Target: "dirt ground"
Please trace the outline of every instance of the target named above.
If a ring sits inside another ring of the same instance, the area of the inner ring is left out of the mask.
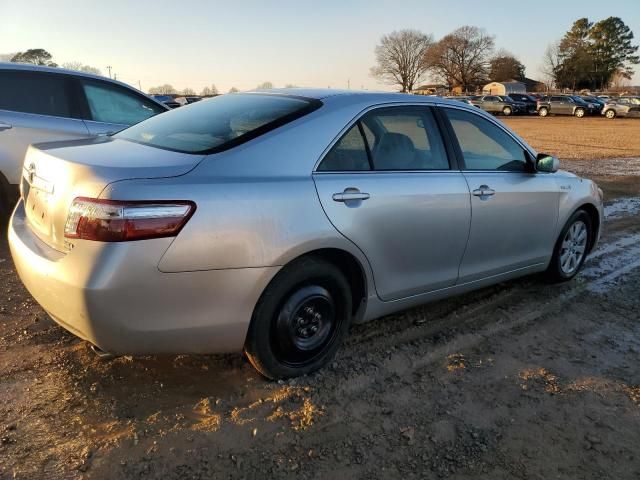
[[[535,277],[513,281],[353,327],[346,343],[330,367],[312,376],[275,384],[259,377],[241,355],[122,358],[100,361],[82,342],[53,323],[24,290],[13,268],[4,237],[0,239],[0,478],[49,479],[102,478],[114,479],[295,478],[363,479],[412,478],[499,479],[640,479],[640,175],[597,176],[607,198],[607,219],[604,236],[579,277],[566,285],[548,285]],[[538,119],[508,119],[515,124],[538,123]],[[539,119],[549,125],[566,119]]]
[[[498,117],[517,133],[528,141],[530,145],[540,152],[549,153],[557,156],[561,159],[590,159],[640,157],[640,118],[618,118],[610,120],[598,116],[584,117],[580,119],[569,116],[543,117],[535,116],[514,116],[512,117]]]

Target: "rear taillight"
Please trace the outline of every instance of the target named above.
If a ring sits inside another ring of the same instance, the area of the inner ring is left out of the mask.
[[[66,220],[64,236],[71,238],[110,242],[129,241],[173,236],[177,235],[196,209],[195,203],[188,201],[127,201],[105,200],[77,197],[72,203]]]

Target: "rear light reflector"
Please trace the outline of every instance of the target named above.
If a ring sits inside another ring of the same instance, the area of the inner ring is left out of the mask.
[[[64,237],[109,242],[117,242],[176,236],[196,210],[196,204],[190,201],[128,201],[104,200],[79,197],[74,199],[69,210],[65,226]]]

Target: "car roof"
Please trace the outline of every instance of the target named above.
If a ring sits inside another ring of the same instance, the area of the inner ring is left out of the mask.
[[[64,74],[79,77],[91,78],[116,84],[123,86],[129,89],[137,90],[130,85],[110,78],[99,75],[89,73],[75,70],[71,70],[58,67],[53,67],[30,64],[5,62],[0,62],[0,70],[14,70],[29,71],[44,72],[58,74]]]
[[[243,94],[257,94],[280,95],[304,97],[304,98],[317,100],[338,99],[342,101],[352,101],[356,103],[362,102],[381,103],[404,102],[433,104],[440,103],[449,103],[453,102],[442,97],[391,92],[354,90],[332,89],[293,88],[276,88],[278,89],[256,90],[238,93]]]

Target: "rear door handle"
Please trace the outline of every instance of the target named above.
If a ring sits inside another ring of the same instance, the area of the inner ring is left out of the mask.
[[[473,196],[484,197],[492,196],[495,194],[495,190],[494,190],[490,188],[486,185],[482,185],[478,188],[472,191]]]
[[[12,125],[1,122],[0,123],[0,131],[2,131],[7,130],[12,128]]]
[[[335,193],[332,195],[332,199],[337,202],[360,201],[369,199],[371,194],[362,192],[356,189],[346,189],[340,193]]]

